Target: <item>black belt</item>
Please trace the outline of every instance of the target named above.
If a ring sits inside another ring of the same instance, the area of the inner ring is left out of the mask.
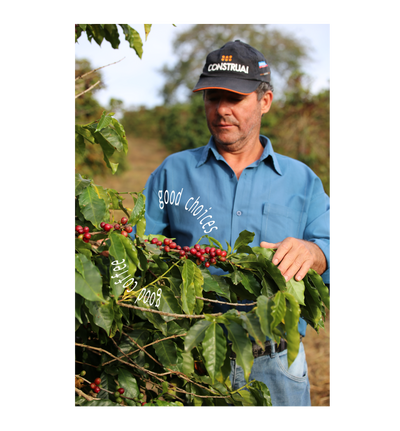
[[[269,339],[267,342],[266,340],[264,347],[265,347],[264,351],[257,343],[253,342],[252,343],[252,349],[254,358],[261,357],[259,356],[271,355],[272,350],[271,347],[271,343]],[[279,353],[287,349],[287,343],[283,338],[282,340],[281,338],[279,346],[275,343],[274,342],[275,348],[275,353]],[[228,343],[228,348],[230,352],[230,356],[231,360],[236,358],[236,354],[235,353],[232,349],[232,343]],[[302,337],[300,337],[301,341]]]

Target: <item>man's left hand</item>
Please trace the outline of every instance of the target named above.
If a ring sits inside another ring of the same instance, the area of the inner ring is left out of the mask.
[[[270,243],[262,241],[259,246],[266,248],[277,249],[272,261],[280,270],[286,281],[290,280],[293,276],[298,281],[302,280],[305,276],[310,268],[314,269],[320,275],[325,271],[327,265],[325,256],[321,249],[315,244],[311,242],[299,239],[289,237],[278,243]]]

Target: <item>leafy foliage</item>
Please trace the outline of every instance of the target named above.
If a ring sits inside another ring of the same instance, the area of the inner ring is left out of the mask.
[[[76,43],[84,31],[90,43],[93,39],[100,47],[104,39],[108,41],[114,49],[118,49],[120,42],[119,32],[116,24],[75,24],[75,41]],[[122,30],[126,40],[131,48],[135,50],[136,54],[141,58],[143,53],[143,44],[140,36],[138,32],[127,24],[119,24]],[[146,40],[151,28],[151,24],[144,24]]]
[[[124,128],[116,119],[112,117],[112,113],[107,114],[104,110],[101,119],[85,125],[75,125],[75,147],[77,156],[80,157],[79,162],[84,162],[86,154],[86,144],[99,145],[99,146],[103,155],[103,159],[106,166],[111,169],[112,174],[114,174],[118,167],[118,163],[112,161],[111,158],[114,155],[115,151],[127,154],[128,148],[127,140],[125,134]]]
[[[215,265],[225,271],[224,275],[212,275],[190,252],[181,257],[178,249],[166,250],[161,246],[152,243],[153,237],[162,242],[166,238],[161,235],[145,235],[144,196],[137,192],[135,206],[130,213],[123,203],[124,198],[114,190],[103,188],[77,174],[76,178],[77,202],[76,221],[81,227],[88,226],[93,238],[88,244],[76,238],[76,342],[77,374],[83,369],[88,373],[88,383],[101,374],[102,380],[125,387],[126,393],[122,396],[124,405],[136,405],[139,393],[143,394],[148,405],[217,405],[271,405],[268,390],[262,383],[249,380],[253,359],[250,335],[263,347],[266,335],[279,342],[282,336],[288,341],[288,359],[289,367],[297,355],[300,341],[297,327],[300,315],[317,331],[323,326],[325,306],[329,306],[329,293],[320,276],[310,270],[303,282],[287,282],[271,262],[275,251],[247,245],[252,241],[254,233],[243,231],[233,246],[229,245],[226,261],[218,260]],[[123,236],[117,228],[107,233],[99,228],[101,222],[111,222],[113,210],[122,209],[131,223],[136,223],[139,234],[132,238]],[[230,366],[229,357],[231,351],[235,352],[237,363],[243,368],[247,384],[240,390],[232,391],[229,379]],[[221,292],[232,301],[232,308],[226,313],[212,313],[212,302],[221,300]],[[255,305],[254,309],[245,313],[235,304],[243,291]],[[217,240],[206,235],[198,241],[202,248],[218,244]],[[102,386],[100,398],[114,392]],[[96,401],[84,402],[78,396],[77,405],[92,405]],[[85,384],[81,390],[90,394],[89,386]],[[223,327],[227,330],[228,338],[224,335]],[[111,394],[110,403],[115,402]]]

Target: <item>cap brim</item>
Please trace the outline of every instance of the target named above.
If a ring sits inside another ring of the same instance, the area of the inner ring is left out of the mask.
[[[231,78],[212,76],[214,77],[201,76],[198,82],[192,91],[193,92],[209,89],[221,89],[241,94],[249,94],[255,91],[261,82],[257,80],[249,80],[237,78]]]

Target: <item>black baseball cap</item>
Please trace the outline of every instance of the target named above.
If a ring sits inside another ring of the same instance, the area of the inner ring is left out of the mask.
[[[212,52],[207,56],[205,66],[198,82],[192,91],[195,92],[207,89],[223,89],[242,94],[249,94],[256,90],[261,82],[270,82],[271,73],[265,57],[257,50],[249,45],[238,40],[227,43],[219,49]]]

